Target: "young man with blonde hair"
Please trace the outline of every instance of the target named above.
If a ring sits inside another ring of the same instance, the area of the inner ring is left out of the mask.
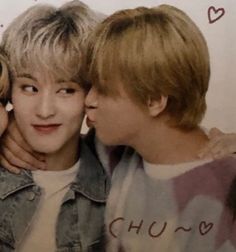
[[[88,88],[82,77],[81,70],[85,55],[85,41],[89,34],[95,27],[100,20],[99,16],[80,1],[71,1],[58,8],[48,5],[37,5],[28,9],[14,20],[4,32],[1,44],[7,55],[11,69],[12,79],[10,86],[11,91],[10,96],[14,109],[15,120],[20,132],[32,150],[38,153],[44,153],[44,157],[47,167],[47,171],[32,171],[22,170],[18,176],[5,170],[5,164],[0,170],[0,252],[20,251],[24,252],[41,251],[49,252],[56,251],[103,251],[102,244],[104,221],[104,211],[106,198],[109,188],[109,181],[104,170],[96,156],[87,145],[80,135],[81,126],[84,115],[84,101]],[[6,94],[4,86],[8,87],[5,67],[2,63],[0,92]],[[1,117],[1,135],[7,124],[6,119],[3,126]],[[1,116],[4,112],[1,107]]]
[[[127,150],[113,175],[112,186],[107,204],[106,223],[108,240],[107,251],[119,251],[140,252],[147,251],[194,252],[236,251],[235,190],[236,160],[230,157],[217,160],[207,159],[199,159],[198,153],[210,140],[199,126],[206,109],[205,97],[207,92],[210,74],[209,56],[206,42],[201,32],[191,19],[182,11],[172,6],[162,5],[156,8],[140,8],[120,11],[105,19],[95,30],[89,42],[87,55],[88,71],[88,78],[93,85],[86,99],[87,111],[90,122],[94,125],[98,138],[106,145],[128,145],[136,151]]]

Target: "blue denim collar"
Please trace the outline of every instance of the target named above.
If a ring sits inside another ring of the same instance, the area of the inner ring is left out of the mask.
[[[74,193],[79,193],[90,199],[94,201],[101,202],[105,202],[110,188],[110,182],[108,177],[100,162],[94,153],[90,149],[82,139],[80,141],[80,166],[79,171],[74,182],[72,183],[71,188],[73,192],[69,198],[73,198],[75,197]],[[30,186],[36,185],[33,179],[30,171],[22,170],[20,175],[12,174],[3,168],[0,168],[0,198],[3,199],[16,192]]]
[[[30,172],[23,169],[19,175],[13,174],[1,167],[0,174],[0,199],[4,199],[11,195],[12,194],[27,187],[35,185],[35,183],[33,180]]]
[[[71,189],[76,192],[83,194],[86,197],[94,201],[101,202],[105,202],[109,192],[110,186],[110,180],[107,175],[105,171],[97,157],[83,141],[81,141],[80,148],[80,167],[76,179],[72,184]]]

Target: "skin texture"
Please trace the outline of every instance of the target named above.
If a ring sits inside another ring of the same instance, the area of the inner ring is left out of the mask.
[[[84,104],[85,92],[77,83],[70,81],[61,81],[54,80],[51,76],[41,75],[37,72],[30,75],[25,73],[18,76],[13,84],[12,95],[12,100],[14,109],[14,113],[16,121],[13,131],[15,132],[12,137],[7,140],[9,146],[15,144],[15,137],[18,133],[17,139],[23,138],[27,141],[28,145],[24,144],[17,144],[20,149],[22,145],[28,152],[31,156],[30,149],[43,154],[46,163],[47,169],[51,170],[55,169],[58,170],[68,168],[77,160],[77,150],[81,126],[84,115]],[[7,147],[4,152],[13,155]],[[41,76],[45,76],[43,79]]]
[[[44,155],[33,151],[29,144],[25,141],[16,124],[14,117],[11,117],[7,128],[4,133],[4,134],[1,138],[1,147],[0,162],[5,168],[14,173],[19,173],[20,171],[17,167],[21,167],[25,169],[33,170],[38,169],[43,169],[47,168],[44,161],[45,159]]]
[[[20,167],[28,169],[47,169],[45,161],[45,155],[34,152],[24,138],[19,130],[14,118],[11,119],[9,123],[8,127],[2,139],[2,147],[0,157],[0,163],[10,171],[14,173],[20,173]],[[236,151],[236,133],[225,134],[214,127],[209,133],[210,142],[199,153],[199,158],[209,158],[207,157],[219,158],[223,156],[230,155]],[[92,89],[88,95],[86,100],[86,104],[89,108],[87,112],[90,117],[88,121],[90,128],[94,123],[94,110],[97,106],[97,100],[93,98],[96,97],[96,92]],[[112,120],[106,123],[110,128],[110,132],[108,136],[116,137],[115,134],[115,128],[120,127],[121,121],[118,117],[114,115]],[[126,110],[120,113],[121,118],[126,117],[130,117]],[[117,112],[121,112],[121,107],[116,106]],[[133,129],[130,134],[130,139],[132,139]],[[112,98],[110,102],[114,102],[114,98]],[[102,134],[102,127],[99,134]]]
[[[0,119],[1,117],[0,124],[0,136],[1,136],[7,127],[8,123],[8,117],[7,112],[3,106],[4,105],[0,104]]]
[[[78,129],[80,129],[84,114],[84,92],[77,83],[68,81],[68,82],[55,83],[50,78],[42,79],[39,74],[35,73],[32,78],[20,77],[16,78],[16,81],[13,85],[12,98],[14,107],[14,111],[17,124],[25,138],[35,151],[47,154],[49,154],[57,152],[68,143],[69,146],[78,140]],[[60,125],[53,128],[35,128],[35,125]]]
[[[232,155],[236,158],[236,134],[234,133],[230,133],[226,134],[216,128],[212,128],[209,133],[209,137],[210,141],[208,145],[204,148],[203,148],[199,154],[199,157],[202,158],[212,157],[218,159],[216,158],[221,158],[227,155]]]
[[[88,109],[87,114],[90,122],[96,129],[96,133],[98,137],[104,144],[109,145],[131,145],[135,142],[139,135],[145,131],[145,127],[146,119],[148,118],[144,110],[140,109],[140,107],[132,102],[132,101],[122,89],[120,91],[120,95],[116,97],[105,95],[100,94],[94,87],[92,87],[86,98],[86,106],[90,107],[93,105],[99,104],[96,109]]]
[[[122,88],[120,90],[120,95],[116,97],[105,95],[99,92],[93,87],[88,94],[86,98],[87,114],[88,116],[87,123],[91,128],[92,124],[96,129],[97,135],[103,143],[110,145],[118,145],[120,144],[133,146],[135,149],[136,143],[141,138],[138,136],[147,135],[145,132],[148,127],[150,129],[151,120],[147,121],[147,111],[140,109],[140,105],[135,104]],[[208,136],[210,141],[205,143],[203,147],[198,154],[198,158],[215,158],[213,159],[221,158],[228,155],[235,155],[236,149],[236,133],[231,133],[225,134],[216,128],[212,128],[209,132]],[[147,123],[145,125],[145,119]]]
[[[96,130],[97,135],[101,142],[111,145],[127,145],[133,148],[147,161],[151,163],[172,164],[192,161],[197,159],[197,155],[201,148],[207,144],[208,140],[203,131],[199,127],[190,131],[183,131],[176,127],[170,125],[170,118],[169,114],[164,112],[168,101],[168,97],[162,96],[158,100],[150,99],[144,104],[138,104],[124,89],[120,84],[119,94],[115,97],[109,94],[105,95],[94,87],[90,91],[86,99],[87,113],[90,120],[93,124]],[[89,108],[96,105],[94,109]],[[114,125],[114,121],[118,122]]]

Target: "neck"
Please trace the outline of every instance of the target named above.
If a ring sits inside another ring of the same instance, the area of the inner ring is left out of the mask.
[[[60,150],[55,153],[45,155],[46,169],[50,171],[60,171],[65,170],[70,168],[78,161],[79,157],[79,139],[76,138],[73,144],[70,141],[70,146],[67,147],[67,146]]]
[[[142,136],[137,138],[137,140],[132,146],[142,157],[142,158],[148,162],[158,164],[175,164],[194,161],[198,159],[198,153],[208,141],[208,139],[204,132],[199,128],[189,131],[183,131],[179,129],[168,126],[163,124],[164,125],[158,125],[158,127],[150,127],[149,131],[142,134]]]

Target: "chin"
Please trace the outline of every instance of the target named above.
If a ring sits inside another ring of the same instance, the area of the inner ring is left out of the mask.
[[[105,145],[111,146],[122,145],[119,140],[109,137],[105,137],[107,136],[97,134],[98,139]]]
[[[57,144],[47,143],[40,143],[38,142],[31,145],[32,144],[30,144],[33,150],[40,153],[47,154],[53,154],[57,152],[58,150],[59,152],[60,146],[56,145]]]

